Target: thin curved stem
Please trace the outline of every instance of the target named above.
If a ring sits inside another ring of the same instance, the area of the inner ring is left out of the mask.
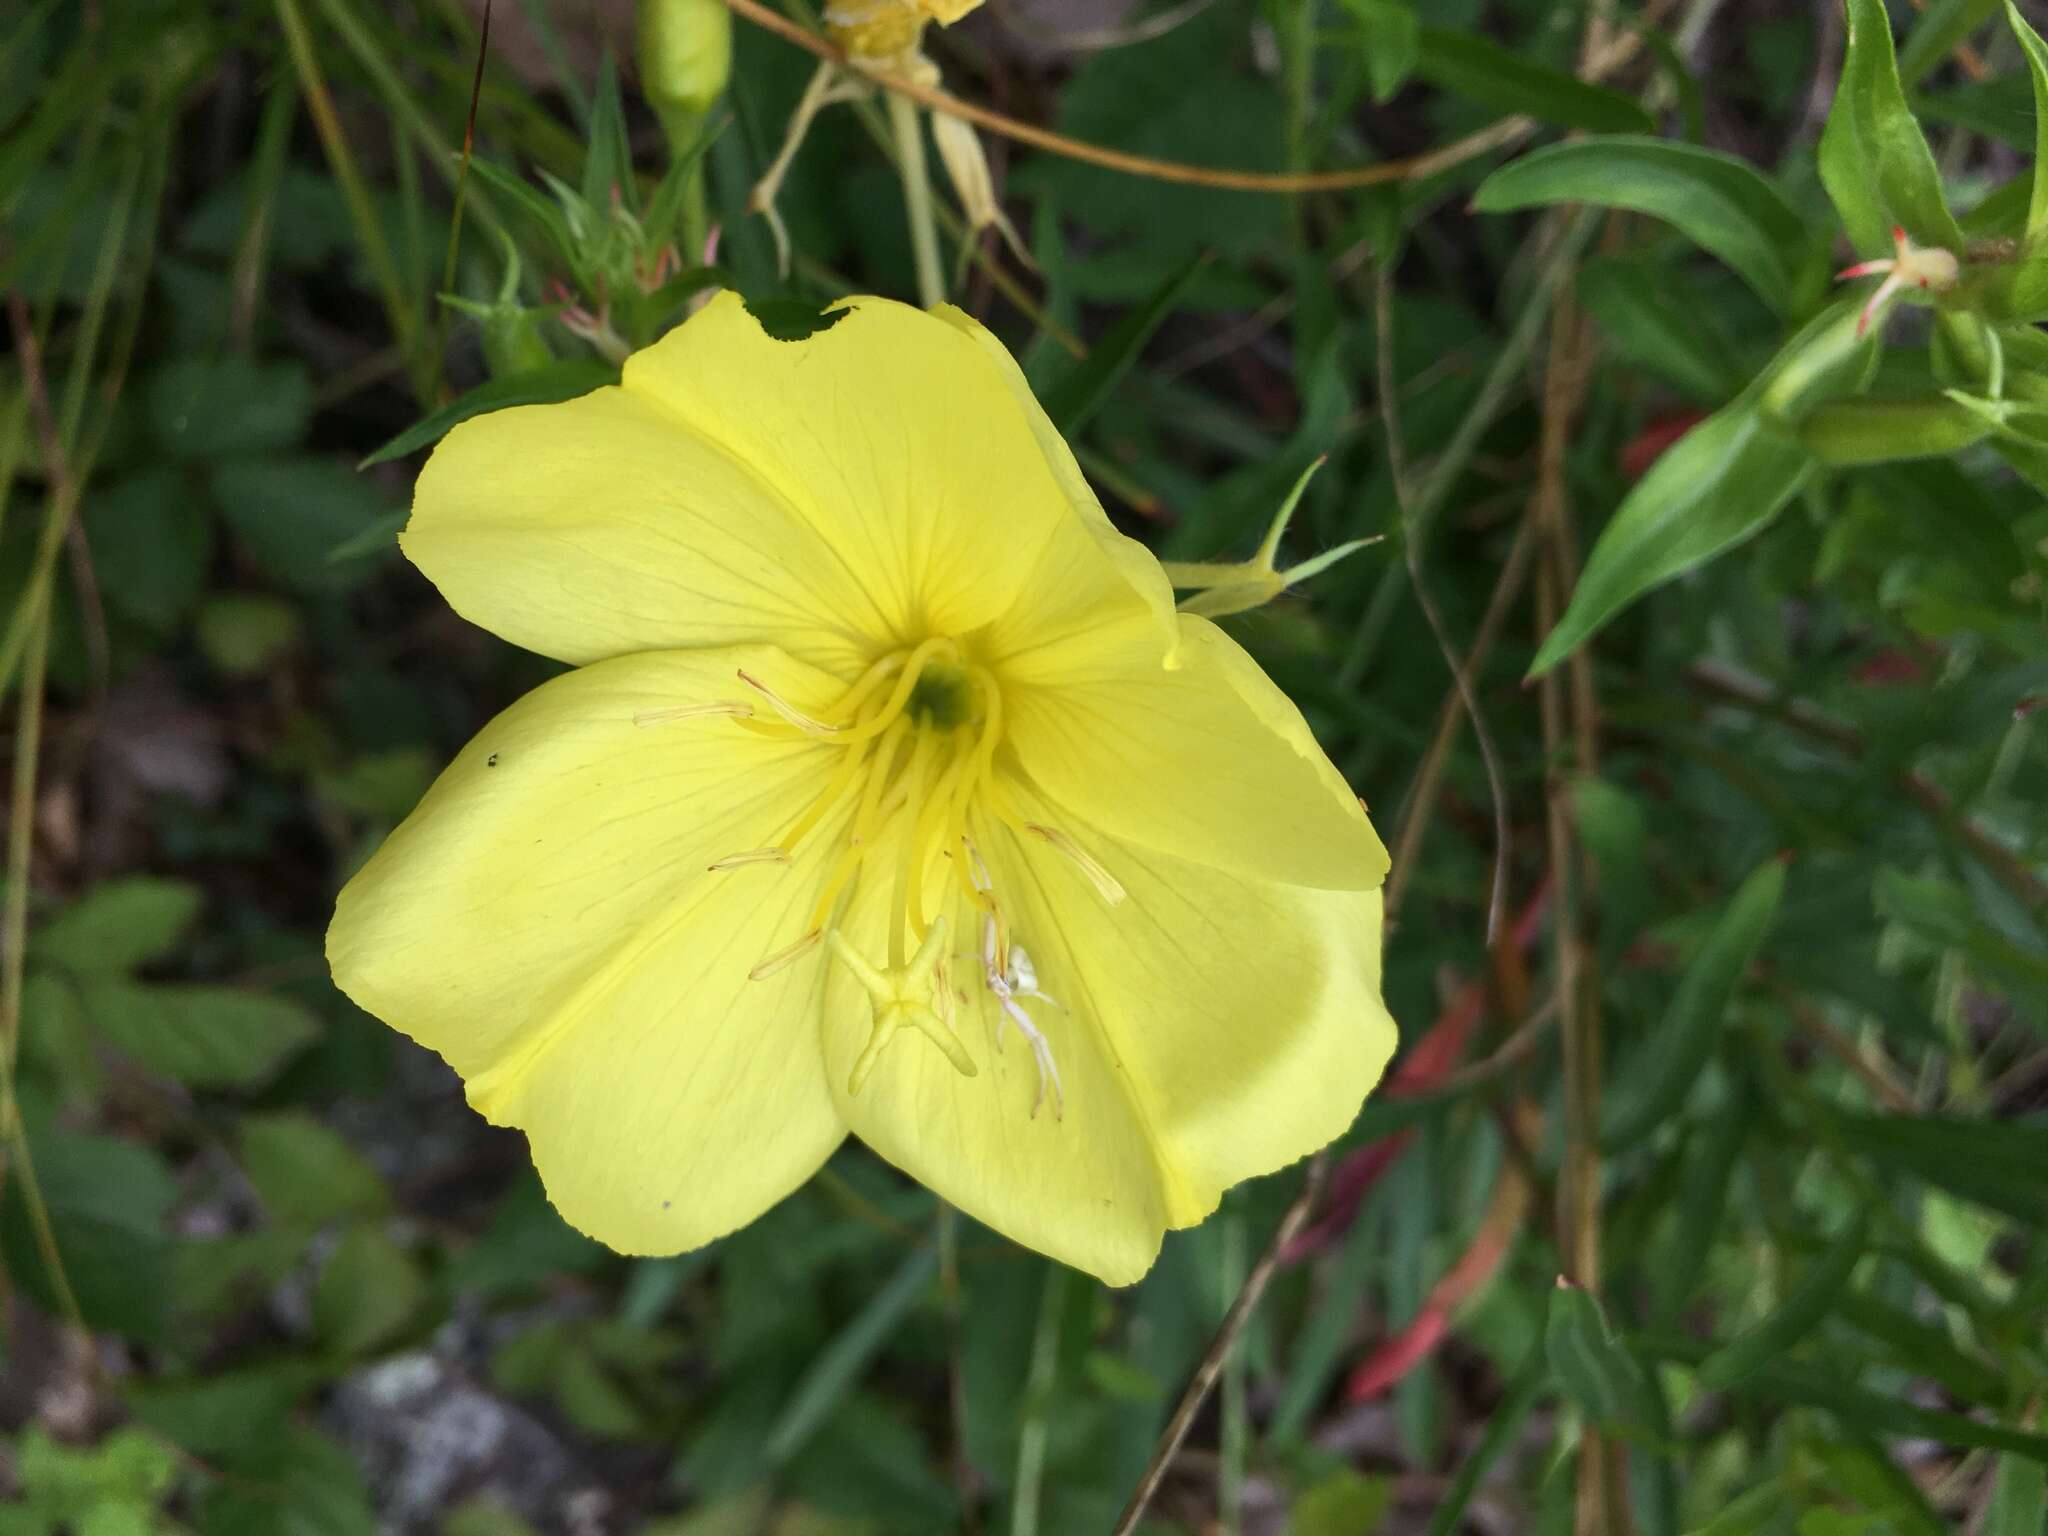
[[[1531,130],[1532,120],[1519,116],[1504,118],[1464,138],[1424,155],[1327,172],[1277,173],[1221,169],[1125,153],[1041,128],[907,78],[854,64],[840,48],[753,0],[724,0],[733,13],[821,58],[851,68],[891,93],[1021,142],[1073,159],[1152,179],[1224,189],[1284,193],[1340,190],[1428,177],[1521,137]]]

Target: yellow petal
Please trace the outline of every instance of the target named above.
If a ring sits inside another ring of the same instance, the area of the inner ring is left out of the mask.
[[[843,668],[867,657],[888,626],[846,567],[821,554],[817,530],[751,468],[694,432],[658,402],[628,389],[604,388],[567,403],[506,409],[459,424],[438,446],[420,475],[401,546],[461,615],[527,649],[575,663],[637,651],[772,641],[812,662]]]
[[[1345,1132],[1397,1044],[1396,1029],[1380,998],[1381,900],[1379,891],[1321,890],[1247,879],[1096,833],[1096,853],[1126,891],[1122,903],[1106,908],[1072,865],[1037,840],[998,837],[992,863],[999,887],[1010,895],[1013,931],[1033,956],[1041,987],[1074,1011],[1051,1016],[1053,1029],[1093,1029],[1131,1087],[1176,1197],[1168,1213],[1171,1227],[1193,1225],[1214,1210],[1224,1189],[1295,1162]]]
[[[801,933],[817,888],[818,871],[770,862],[709,872],[724,856],[768,846],[825,783],[839,753],[809,742],[767,739],[718,714],[674,718],[674,711],[743,695],[738,668],[771,678],[800,707],[824,707],[839,686],[775,650],[760,648],[618,657],[553,680],[515,704],[480,733],[340,895],[327,950],[336,983],[364,1008],[441,1054],[466,1078],[470,1102],[495,1122],[525,1129],[550,1196],[570,1223],[622,1252],[663,1253],[695,1247],[754,1218],[811,1174],[844,1135],[824,1079],[816,1035],[821,967],[796,966],[758,983],[746,975],[760,957]]]
[[[1012,1029],[999,1054],[981,977],[979,918],[957,899],[949,909],[956,1034],[978,1070],[966,1077],[931,1043],[905,1030],[884,1050],[857,1093],[848,1093],[848,1076],[870,1036],[870,997],[844,966],[834,964],[827,979],[822,1030],[827,1077],[844,1119],[872,1149],[975,1219],[1016,1241],[1117,1286],[1133,1283],[1151,1267],[1174,1205],[1128,1077],[1092,1037],[1065,1030],[1057,1060],[1064,1102],[1057,1113],[1051,1099],[1033,1116],[1038,1081],[1030,1052]],[[855,947],[877,956],[883,949],[884,882],[864,880],[839,926]]]
[[[1043,654],[1065,645],[1085,643],[1101,624],[1120,616],[1106,610],[1096,594],[1102,564],[1111,565],[1134,591],[1156,630],[1159,651],[1172,665],[1180,641],[1171,586],[1161,565],[1144,545],[1116,531],[1087,482],[1070,449],[1037,400],[1017,363],[998,338],[960,309],[945,305],[931,312],[972,340],[987,358],[1034,437],[1084,539],[1066,535],[1049,545],[1019,593],[1016,603],[987,637],[992,661],[1030,649]]]
[[[893,645],[913,644],[933,634],[968,637],[991,659],[1063,634],[1149,613],[1157,627],[1155,656],[1172,644],[1171,591],[1151,554],[1115,532],[999,341],[958,311],[928,313],[884,299],[853,299],[837,322],[801,342],[768,338],[735,294],[726,293],[625,366],[626,390],[665,403],[676,419],[748,465],[809,523],[819,541],[810,562],[837,564],[876,606]]]
[[[1179,668],[1164,670],[1137,623],[1101,631],[1088,641],[1012,658],[1003,669],[1010,742],[1022,769],[1062,814],[1150,848],[1174,853],[1191,861],[1282,883],[1354,892],[1375,889],[1388,869],[1388,857],[1357,799],[1319,748],[1298,711],[1231,639],[1205,619],[1182,617]]]

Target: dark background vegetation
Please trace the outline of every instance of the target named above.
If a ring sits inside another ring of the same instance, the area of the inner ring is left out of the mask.
[[[1293,559],[1368,533],[1390,537],[1232,627],[1301,705],[1398,853],[1385,982],[1406,1055],[1346,1140],[1151,1505],[1151,1532],[1589,1532],[2041,1536],[2048,1441],[2048,951],[2043,506],[2018,447],[1819,469],[1767,530],[1637,604],[1540,685],[1522,679],[1597,533],[1663,445],[1741,392],[1852,259],[1815,169],[1845,37],[1833,3],[1192,0],[1166,8],[994,0],[928,45],[957,93],[1093,143],[1215,167],[1310,170],[1423,153],[1529,113],[1438,173],[1303,198],[1168,185],[986,140],[1038,271],[987,248],[957,293],[1027,360],[1119,524],[1174,559],[1243,558],[1301,470],[1327,453],[1288,538]],[[357,462],[479,384],[585,388],[605,365],[560,314],[600,260],[588,229],[565,249],[516,194],[594,177],[599,234],[615,180],[644,214],[670,150],[635,81],[625,4],[497,0],[453,281],[443,271],[482,13],[466,0],[15,0],[0,18],[0,679],[8,746],[0,1533],[149,1533],[1090,1533],[1112,1528],[1203,1351],[1304,1183],[1295,1169],[1238,1190],[1131,1291],[1111,1292],[962,1222],[942,1260],[934,1201],[855,1145],[759,1223],[698,1254],[622,1261],[567,1230],[546,1206],[519,1137],[484,1126],[442,1064],[350,1007],[326,980],[320,940],[336,887],[475,727],[548,670],[452,616],[392,543],[426,441],[362,470]],[[744,199],[814,61],[741,22],[726,125],[704,161],[726,277],[767,298],[914,292],[900,187],[873,104],[821,119],[782,195],[799,259],[786,284]],[[1760,294],[1666,223],[1621,211],[1471,211],[1489,171],[1566,132],[1630,126],[1732,152],[1770,177],[1792,209],[1799,291]],[[1905,84],[1958,210],[2031,173],[2035,117],[2021,45],[1989,3],[1933,0],[1899,23]],[[1403,558],[1410,550],[1498,751],[1493,785]],[[1927,372],[1927,311],[1892,320],[1885,369]],[[619,58],[629,171],[607,158],[606,51]],[[1700,516],[1748,504],[1739,477]]]

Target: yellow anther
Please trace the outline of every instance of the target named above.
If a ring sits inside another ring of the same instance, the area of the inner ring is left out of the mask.
[[[834,928],[826,936],[834,953],[869,994],[873,1012],[872,1033],[850,1072],[848,1094],[857,1094],[868,1079],[886,1046],[901,1027],[913,1027],[933,1042],[962,1076],[977,1076],[977,1068],[949,1024],[953,1002],[945,960],[946,919],[940,915],[909,963],[879,971]]]
[[[814,928],[793,943],[764,957],[748,973],[750,980],[765,980],[781,971],[819,945],[824,937],[822,930]]]
[[[1043,840],[1074,863],[1091,883],[1105,902],[1112,906],[1121,904],[1127,897],[1124,888],[1096,859],[1064,833],[1054,828],[1036,822],[1026,822],[1025,829]]]
[[[754,864],[769,863],[786,864],[790,862],[789,856],[781,847],[767,847],[731,854],[720,859],[707,866],[709,872],[721,872]]]
[[[713,716],[724,716],[750,720],[754,712],[751,704],[735,701],[717,701],[703,704],[658,708],[636,712],[632,718],[635,725],[642,727],[689,719]]]
[[[737,675],[744,684],[759,693],[786,722],[809,734],[827,737],[836,734],[834,727],[800,710],[782,698],[766,685],[751,675],[744,669],[738,669]]]

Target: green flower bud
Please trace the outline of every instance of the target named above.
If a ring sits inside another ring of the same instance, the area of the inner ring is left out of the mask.
[[[731,14],[721,0],[636,0],[638,63],[643,92],[662,120],[674,150],[680,153],[694,141],[702,119],[726,88],[732,63]]]
[[[1828,466],[1848,466],[1948,455],[1980,441],[1992,432],[1992,424],[1963,404],[1940,395],[1899,399],[1834,400],[1814,407],[1798,424],[1798,434],[1804,445]]]

